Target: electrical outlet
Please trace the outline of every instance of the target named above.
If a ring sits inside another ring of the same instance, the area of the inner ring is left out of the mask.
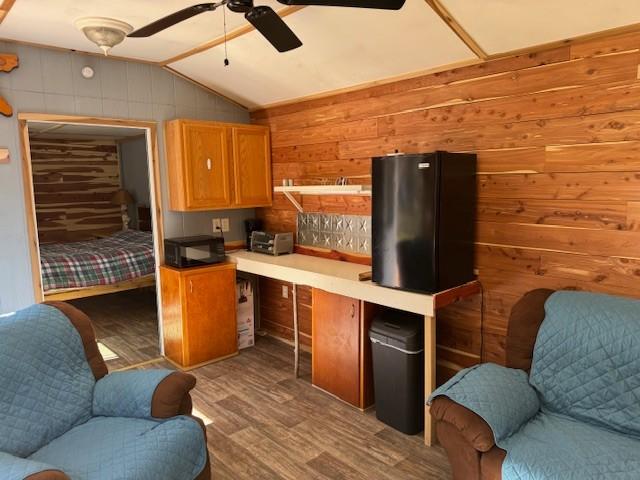
[[[289,290],[287,285],[282,285],[282,297],[286,299],[289,297]]]
[[[223,218],[221,219],[221,223],[222,231],[225,232],[229,232],[230,228],[229,222],[229,218]]]
[[[221,219],[219,218],[214,218],[212,222],[213,222],[213,229],[214,233],[217,233],[221,231],[222,230]]]

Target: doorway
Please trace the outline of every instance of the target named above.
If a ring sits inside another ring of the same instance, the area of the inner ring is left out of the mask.
[[[67,301],[88,314],[93,321],[101,350],[110,369],[118,369],[155,360],[162,355],[161,309],[158,267],[162,262],[163,239],[156,127],[156,123],[40,114],[20,114],[19,119],[23,153],[23,179],[35,301]]]

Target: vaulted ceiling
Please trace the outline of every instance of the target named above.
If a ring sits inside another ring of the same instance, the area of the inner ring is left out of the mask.
[[[115,56],[156,63],[171,69],[249,108],[256,108],[445,67],[471,63],[551,43],[613,29],[640,29],[640,1],[636,0],[430,0],[408,0],[400,11],[391,11],[328,7],[288,7],[274,0],[256,0],[256,4],[268,5],[278,12],[303,42],[303,47],[280,54],[238,14],[221,9],[197,16],[148,38],[128,38],[111,52]],[[122,20],[138,28],[175,11],[197,3],[193,0],[17,0],[0,26],[1,39],[96,53],[98,49],[74,27],[74,20],[88,16],[102,16]],[[227,53],[231,65],[225,67],[224,23],[226,15]]]

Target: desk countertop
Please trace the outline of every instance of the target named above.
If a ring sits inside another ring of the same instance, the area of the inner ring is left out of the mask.
[[[380,286],[370,281],[359,281],[359,274],[371,271],[369,266],[299,254],[293,254],[278,256],[271,256],[258,253],[243,251],[235,251],[227,253],[228,259],[236,264],[236,270],[321,289],[329,292],[354,298],[361,300],[423,315],[433,316],[435,303],[432,295],[422,294],[392,289]]]

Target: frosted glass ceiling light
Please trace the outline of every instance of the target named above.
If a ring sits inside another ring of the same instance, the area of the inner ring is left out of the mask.
[[[124,22],[110,18],[100,17],[88,17],[75,20],[75,26],[84,33],[87,38],[94,43],[104,52],[105,56],[109,53],[110,49],[123,41],[126,36],[133,30],[132,26]]]

